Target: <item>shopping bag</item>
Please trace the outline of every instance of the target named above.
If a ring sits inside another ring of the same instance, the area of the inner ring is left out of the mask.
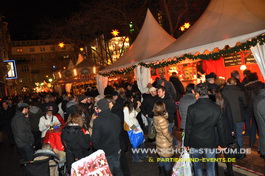
[[[100,176],[112,176],[111,170],[110,170],[108,161],[107,160],[105,154],[103,150],[97,150],[97,151],[86,157],[79,160],[75,162],[71,165],[71,176]]]
[[[192,169],[190,157],[189,153],[185,150],[181,153],[181,154],[178,161],[174,164],[172,174],[172,176],[192,176]]]
[[[136,127],[135,129],[131,130],[127,131],[128,133],[129,138],[133,148],[136,148],[141,145],[144,141],[144,136],[143,132],[140,127]],[[135,130],[137,128],[138,129],[137,131]]]

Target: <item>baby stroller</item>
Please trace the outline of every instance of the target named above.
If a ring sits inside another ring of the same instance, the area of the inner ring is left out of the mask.
[[[55,171],[53,175],[59,175],[58,168],[59,164],[59,158],[55,155],[47,153],[36,153],[38,154],[34,154],[34,158],[33,161],[23,161],[20,163],[24,165],[24,175],[27,176],[50,176],[50,171],[51,169]],[[64,165],[61,165],[61,167],[64,167]],[[62,174],[64,173],[60,174],[60,175],[64,175]]]

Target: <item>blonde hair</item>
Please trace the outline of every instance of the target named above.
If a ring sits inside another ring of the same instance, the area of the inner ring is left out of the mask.
[[[151,112],[153,112],[155,116],[165,116],[163,117],[167,118],[167,113],[165,105],[162,101],[159,101],[155,103],[153,109],[153,111]]]
[[[44,143],[42,147],[42,149],[44,149],[53,150],[52,146],[48,143]]]
[[[69,123],[73,123],[78,124],[82,129],[83,125],[83,120],[81,115],[79,114],[71,114],[67,120],[66,125],[71,124]]]

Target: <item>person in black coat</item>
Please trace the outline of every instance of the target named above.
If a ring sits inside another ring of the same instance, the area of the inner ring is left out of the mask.
[[[91,118],[90,114],[89,113],[90,110],[89,107],[87,100],[87,96],[85,95],[77,95],[78,103],[76,106],[76,112],[80,115],[82,116],[83,122],[83,126],[84,124],[83,128],[87,130],[88,130]]]
[[[11,122],[12,131],[14,136],[14,139],[20,153],[21,153],[22,157],[25,161],[31,161],[33,158],[33,152],[34,154],[33,148],[32,146],[34,142],[34,138],[30,127],[30,122],[28,118],[28,109],[29,105],[25,103],[18,103],[18,109],[13,118]]]
[[[251,147],[255,144],[256,138],[257,129],[257,125],[253,109],[253,104],[256,97],[259,93],[262,88],[263,90],[264,85],[265,84],[258,80],[258,78],[257,73],[254,72],[249,74],[248,79],[249,82],[244,86],[244,91],[246,95],[246,97],[248,101],[248,111],[250,115],[250,120],[252,121],[249,136],[249,143]]]
[[[120,143],[121,152],[120,155],[120,163],[122,171],[124,176],[130,176],[130,170],[126,155],[126,153],[128,150],[130,141],[128,135],[127,131],[124,130],[124,117],[123,108],[124,106],[123,101],[117,101],[117,100],[122,97],[119,96],[117,91],[112,92],[112,96],[106,96],[105,99],[109,100],[111,105],[111,112],[117,115],[120,119],[121,124]]]
[[[247,107],[247,103],[245,93],[238,87],[235,85],[237,84],[235,79],[233,78],[229,78],[227,81],[228,85],[223,89],[222,94],[226,99],[229,102],[231,109],[234,125],[235,133],[235,137],[241,149],[242,148],[244,147],[244,138],[242,134],[244,122],[243,121],[243,109]]]
[[[14,108],[8,106],[7,102],[3,101],[5,102],[2,102],[2,107],[0,113],[0,120],[2,124],[3,129],[6,134],[8,138],[8,141],[9,145],[13,145],[14,143],[14,139],[11,127],[11,121],[15,113],[15,112]]]
[[[240,82],[240,75],[238,71],[236,70],[235,70],[231,72],[231,77],[235,79],[237,84],[235,85],[238,87],[242,90],[244,89],[244,85]]]
[[[75,95],[71,95],[73,96],[69,97],[69,100],[67,104],[66,105],[66,113],[64,121],[65,120],[66,122],[70,114],[76,114],[77,112],[77,97]]]
[[[172,84],[173,84],[176,91],[176,101],[178,101],[183,97],[184,93],[185,93],[183,84],[182,83],[177,76],[177,73],[175,72],[173,72],[169,79]]]
[[[32,133],[34,136],[34,143],[35,149],[39,150],[42,146],[41,137],[41,133],[39,129],[39,123],[40,119],[43,115],[43,111],[38,107],[37,106],[35,102],[31,102],[30,104],[29,115],[30,124]]]
[[[155,103],[158,101],[157,91],[155,87],[151,87],[149,90],[150,94],[146,94],[146,96],[144,98],[140,108],[143,115],[147,118],[148,122],[148,134],[150,133],[151,127],[151,123],[153,123],[153,117],[154,115],[152,111]]]
[[[120,143],[121,123],[119,117],[115,114],[114,114],[110,111],[109,106],[110,102],[106,99],[102,99],[97,102],[97,104],[99,111],[98,117],[94,120],[93,127],[92,132],[93,130],[92,137],[92,143],[93,147],[95,150],[102,149],[105,153],[111,171],[113,175],[119,176],[123,175],[120,164]]]
[[[228,149],[227,150],[231,149],[231,144],[233,144],[233,138],[234,132],[233,119],[230,105],[228,101],[224,98],[219,90],[217,90],[215,94],[216,98],[216,104],[220,106],[221,107],[223,122],[224,125],[226,145]],[[225,170],[225,175],[233,175],[233,173],[232,162],[226,162],[227,170],[226,172]],[[225,158],[231,158],[231,154],[227,152],[225,153],[224,154]],[[218,139],[217,143],[219,146],[219,137],[217,131],[216,131]],[[217,162],[216,164],[218,165]]]
[[[82,129],[83,125],[83,121],[81,116],[78,114],[71,114],[68,119],[65,126],[62,131],[61,138],[62,142],[65,147],[66,155],[66,162],[67,172],[70,173],[72,163],[80,159],[85,157],[89,155],[88,151],[90,147],[90,136],[87,130],[85,133]]]
[[[51,95],[46,95],[44,99],[45,102],[41,106],[42,111],[45,112],[47,108],[48,107],[52,106],[53,108],[53,114],[57,114],[59,110],[58,105],[54,102],[52,102],[51,97]]]
[[[196,92],[199,93],[199,99],[192,105],[188,106],[188,113],[186,123],[184,144],[186,149],[191,148],[192,158],[202,158],[202,154],[206,158],[215,158],[215,153],[213,149],[217,147],[216,143],[215,128],[216,126],[218,132],[220,144],[219,145],[223,148],[220,150],[225,150],[226,144],[224,128],[222,115],[221,108],[217,105],[211,100],[209,99],[208,92],[208,87],[206,83],[196,85]],[[215,175],[215,162],[206,162],[207,175]],[[203,175],[202,166],[201,168],[202,162],[200,161],[198,162],[194,162],[194,167],[195,175]],[[202,150],[203,154],[200,152]]]
[[[111,95],[113,91],[115,91],[114,87],[113,86],[113,82],[108,82],[108,85],[107,86],[104,90],[104,95]]]

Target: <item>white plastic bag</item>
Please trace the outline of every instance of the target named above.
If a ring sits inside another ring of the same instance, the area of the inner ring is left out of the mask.
[[[192,176],[192,170],[191,166],[192,167],[189,153],[185,150],[181,153],[181,154],[179,158],[179,161],[178,161],[174,164],[173,169],[172,176]]]

